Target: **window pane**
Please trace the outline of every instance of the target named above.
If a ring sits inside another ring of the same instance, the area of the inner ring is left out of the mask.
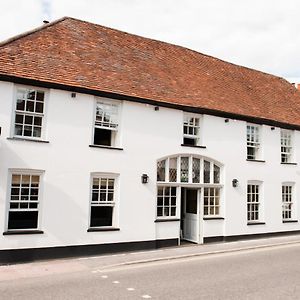
[[[187,157],[181,157],[181,182],[188,182],[189,163],[189,158]]]
[[[170,158],[169,161],[169,181],[172,182],[177,182],[177,158]]]
[[[214,182],[215,184],[219,184],[220,182],[220,168],[216,165],[214,165]]]
[[[193,158],[193,183],[200,183],[200,159],[196,158]]]
[[[112,131],[110,130],[98,128],[95,128],[94,133],[94,145],[112,146]]]
[[[204,183],[210,183],[210,162],[206,161],[204,161]]]
[[[17,229],[36,229],[38,225],[38,211],[10,211],[9,214],[8,230]]]
[[[112,226],[112,219],[113,207],[111,206],[91,206],[91,218],[90,227],[91,227]]]
[[[166,161],[164,160],[157,162],[157,181],[159,181],[164,182],[165,180],[165,167]]]

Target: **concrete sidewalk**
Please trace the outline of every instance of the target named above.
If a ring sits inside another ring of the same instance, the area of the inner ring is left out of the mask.
[[[110,255],[104,255],[74,258],[68,259],[51,260],[29,263],[4,266],[0,266],[0,281],[12,280],[53,275],[66,273],[83,272],[102,272],[111,268],[158,261],[163,261],[208,255],[243,251],[247,250],[268,248],[285,245],[291,245],[300,244],[300,235],[290,235],[292,236],[279,237],[222,243],[214,243],[202,245],[186,244],[179,246],[154,250],[121,253]]]

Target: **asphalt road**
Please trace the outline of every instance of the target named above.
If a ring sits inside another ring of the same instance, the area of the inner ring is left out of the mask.
[[[300,244],[296,244],[278,247],[221,254],[159,262],[117,267],[104,270],[97,269],[96,265],[88,270],[31,278],[25,278],[8,280],[0,282],[0,299],[40,299],[106,299],[110,300],[119,299],[229,299],[300,299]]]

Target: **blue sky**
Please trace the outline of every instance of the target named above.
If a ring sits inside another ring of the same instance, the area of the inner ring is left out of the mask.
[[[0,41],[12,36],[41,25],[44,19],[53,20],[67,15],[73,17],[144,36],[176,44],[238,64],[270,73],[295,81],[300,82],[300,41],[298,33],[300,26],[300,0],[186,0],[182,1],[176,0],[0,0]]]

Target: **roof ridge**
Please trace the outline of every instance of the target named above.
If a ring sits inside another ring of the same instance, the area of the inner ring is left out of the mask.
[[[30,35],[40,31],[44,29],[52,26],[69,18],[70,17],[65,16],[63,17],[62,17],[46,24],[39,26],[33,29],[20,34],[16,35],[1,42],[0,40],[0,47],[2,47],[17,40],[22,39],[22,38]]]

